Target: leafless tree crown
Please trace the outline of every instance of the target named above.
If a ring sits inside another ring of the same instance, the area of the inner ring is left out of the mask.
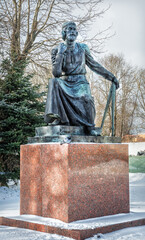
[[[115,75],[119,81],[121,87],[117,90],[116,95],[115,118],[115,135],[121,137],[127,134],[136,133],[139,131],[144,131],[145,127],[144,121],[145,117],[145,70],[132,66],[128,64],[123,55],[120,54],[116,55],[110,54],[101,59],[100,61],[104,67],[105,67]],[[97,126],[101,125],[102,116],[105,108],[110,87],[110,82],[94,75],[91,78],[91,85],[93,96],[94,94],[97,115],[96,122]],[[105,122],[104,134],[111,135],[111,107],[108,113],[108,117]]]
[[[103,9],[102,4],[103,0],[72,0],[74,1],[66,0],[1,0],[0,3],[0,18],[1,32],[0,43],[3,50],[5,49],[10,52],[12,58],[17,60],[29,56],[32,60],[40,63],[41,61],[45,62],[48,61],[48,51],[55,45],[60,41],[61,35],[61,28],[62,24],[66,21],[75,21],[82,36],[86,38],[86,29],[91,28],[91,23],[96,20],[96,18],[103,15],[106,10],[107,9]],[[99,52],[99,47],[105,38],[100,35],[102,33],[99,33],[91,38],[93,44],[94,40],[96,45],[95,50]]]

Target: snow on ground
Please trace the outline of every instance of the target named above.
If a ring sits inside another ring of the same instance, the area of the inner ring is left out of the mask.
[[[112,215],[110,219],[108,216],[100,218],[84,220],[85,221],[77,221],[69,224],[69,225],[58,220],[43,218],[29,215],[29,221],[42,222],[42,221],[53,226],[59,226],[63,228],[72,228],[81,229],[86,228],[86,226],[93,228],[96,226],[100,226],[107,225],[109,221],[117,223],[124,220],[145,217],[145,173],[130,173],[130,207],[131,205],[130,211],[131,211],[129,215],[124,214],[120,214],[120,216],[113,216]],[[0,187],[0,216],[8,216],[13,218],[12,215],[19,219],[20,218],[19,213],[19,191],[20,185],[16,186],[11,182],[9,183],[10,187],[9,188],[5,187]],[[46,240],[54,239],[59,240],[70,240],[71,238],[60,236],[53,234],[42,233],[30,230],[10,227],[0,226],[0,239],[11,240],[17,239],[18,240],[39,240],[37,239]],[[102,239],[113,240],[145,240],[145,226],[138,227],[128,228],[111,233],[105,234],[99,234],[91,238],[87,238],[90,240]],[[26,217],[23,215],[22,217],[24,221]]]
[[[141,227],[136,227],[128,228],[117,231],[111,233],[103,234],[98,234],[95,236],[91,238],[87,238],[86,240],[96,240],[100,239],[101,240],[101,239],[112,240],[145,240],[145,226],[139,226]]]
[[[15,216],[20,214],[20,183],[19,181],[17,185],[15,185],[13,181],[8,182],[9,188],[4,186],[2,187],[0,187],[0,216]]]
[[[43,233],[36,231],[25,229],[18,228],[12,227],[0,226],[0,239],[7,240],[72,240],[72,238],[69,238],[61,236],[54,234]]]
[[[133,212],[145,212],[145,173],[131,173],[129,174],[130,178],[129,177],[130,184],[130,211]]]

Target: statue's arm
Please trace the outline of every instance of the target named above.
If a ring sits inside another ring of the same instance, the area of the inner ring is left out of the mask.
[[[52,72],[55,78],[56,77],[60,77],[62,74],[62,67],[63,59],[63,55],[61,52],[60,53],[58,48],[54,48],[53,50],[52,48],[51,54],[52,68]]]
[[[118,80],[117,80],[115,76],[101,65],[96,61],[95,61],[93,57],[91,56],[90,51],[87,45],[84,44],[85,54],[86,65],[93,71],[98,74],[102,76],[106,79],[115,83],[116,84],[116,88],[120,87],[119,86]]]

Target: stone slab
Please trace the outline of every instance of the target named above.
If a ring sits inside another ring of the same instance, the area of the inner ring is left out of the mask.
[[[89,227],[88,225],[86,229],[84,228],[76,228],[78,227],[70,228],[68,223],[68,226],[64,227],[60,225],[56,224],[56,226],[48,223],[44,223],[44,222],[40,220],[38,221],[32,220],[31,221],[29,216],[25,215],[23,220],[23,216],[19,218],[20,217],[0,217],[0,225],[15,227],[29,229],[37,231],[44,232],[52,234],[56,234],[72,238],[78,240],[83,240],[87,238],[92,237],[97,234],[100,233],[104,234],[126,228],[131,227],[133,227],[145,225],[145,218],[144,216],[140,217],[134,217],[129,219],[129,218],[123,221],[118,221],[115,223],[110,221],[108,216],[108,222],[105,223],[107,224],[100,224],[100,227],[99,224],[93,227]],[[101,219],[103,218],[98,219],[99,222],[103,221]],[[91,221],[92,223],[93,225],[93,221]]]
[[[71,222],[81,219],[85,219],[120,213],[125,213],[129,212],[129,184],[128,161],[128,144],[115,144],[75,143],[68,144],[50,143],[40,144],[29,144],[21,146],[21,171],[20,176],[21,180],[20,199],[20,214],[32,214],[45,217],[59,219],[65,222]]]
[[[119,137],[100,136],[91,136],[83,135],[85,136],[75,135],[62,135],[58,136],[52,135],[54,136],[42,136],[28,137],[28,143],[45,143],[58,142],[62,144],[65,143],[84,143],[121,143],[121,138]]]
[[[51,136],[56,135],[54,136],[58,135],[56,136],[63,135],[85,135],[83,136],[87,135],[86,129],[82,126],[74,126],[58,125],[52,125],[48,126],[40,127],[35,128],[35,135],[38,136]],[[102,129],[100,128],[95,127],[96,132],[97,130],[98,135],[102,135],[101,134]]]
[[[59,135],[85,135],[84,128],[83,126],[67,126],[61,125],[57,125],[55,126],[49,126],[39,127],[35,128],[35,135],[38,136],[51,136],[56,135],[54,136]]]
[[[97,131],[98,136],[91,136],[87,133],[85,128],[82,126],[69,126],[57,125],[55,126],[51,126],[37,127],[35,130],[35,136],[33,137],[28,137],[28,143],[37,143],[56,142],[64,143],[77,142],[86,142],[91,143],[89,142],[100,143],[121,143],[121,138],[119,137],[115,137],[101,136],[101,133],[102,129],[100,128],[95,128],[96,133]]]

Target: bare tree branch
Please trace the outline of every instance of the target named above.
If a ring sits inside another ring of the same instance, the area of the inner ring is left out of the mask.
[[[145,70],[141,71],[135,67],[132,66],[127,63],[122,55],[113,55],[111,54],[101,59],[101,64],[115,75],[118,79],[120,83],[120,88],[117,90],[116,95],[115,119],[116,132],[116,136],[122,136],[126,134],[129,134],[138,129],[138,128],[143,129],[144,125],[141,116],[140,118],[141,114],[145,116],[145,86],[143,85],[143,81],[145,85],[144,75],[145,77]],[[94,96],[96,105],[96,112],[98,112],[101,117],[105,108],[105,103],[106,103],[109,90],[109,83],[105,80],[100,77],[96,77],[94,76],[91,84],[92,92]],[[104,133],[108,135],[111,133],[110,125],[111,121],[111,108],[108,113],[105,124],[104,129]],[[97,126],[101,121],[100,117],[97,116]],[[141,89],[141,94],[140,92]]]
[[[30,0],[27,0],[28,6],[27,19],[27,40],[29,38],[29,34],[30,30],[29,31],[30,27]]]
[[[47,23],[49,18],[52,11],[53,5],[54,7],[55,0],[52,0],[48,14],[46,19],[44,23],[41,28],[37,31],[37,35],[41,32],[42,32]]]

